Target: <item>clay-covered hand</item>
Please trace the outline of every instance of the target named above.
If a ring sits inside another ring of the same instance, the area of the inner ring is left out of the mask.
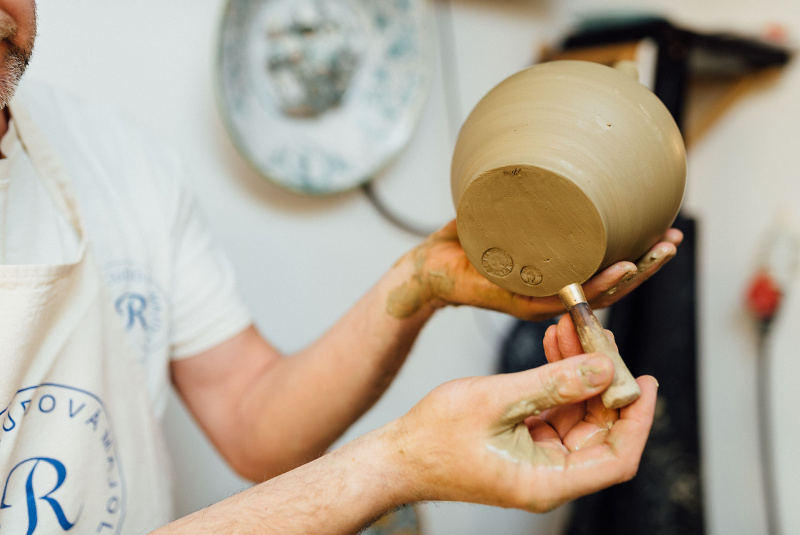
[[[410,500],[445,500],[464,501],[543,512],[577,497],[629,479],[635,475],[653,419],[658,383],[651,377],[638,378],[643,394],[634,403],[618,411],[605,409],[598,395],[610,384],[614,366],[601,354],[575,354],[574,349],[581,347],[568,316],[566,322],[549,332],[546,347],[551,363],[529,371],[489,377],[462,379],[447,383],[434,390],[408,413],[390,425],[390,443],[409,483],[406,498]]]
[[[459,243],[455,220],[453,220],[403,257],[394,268],[406,272],[406,282],[396,287],[389,297],[387,312],[398,318],[409,317],[425,306],[438,308],[448,305],[471,305],[507,313],[526,320],[539,321],[564,313],[564,307],[558,296],[542,297],[530,297],[513,293],[496,285],[481,275],[470,263]],[[594,276],[583,284],[584,292],[592,308],[597,309],[611,305],[627,294],[663,267],[676,253],[683,236],[679,230],[672,228],[636,263],[623,261],[612,265]]]

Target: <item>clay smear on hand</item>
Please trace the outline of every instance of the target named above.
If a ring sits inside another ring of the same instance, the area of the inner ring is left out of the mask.
[[[636,262],[637,271],[628,273],[624,276],[617,285],[604,292],[607,295],[612,295],[621,289],[628,287],[636,278],[638,283],[639,276],[644,276],[645,280],[653,273],[649,273],[655,265],[665,262],[675,256],[675,251],[660,247],[649,252]]]
[[[492,437],[486,446],[488,450],[510,461],[545,467],[559,471],[564,469],[567,455],[573,450],[602,441],[614,422],[600,421],[590,415],[586,415],[584,421],[598,427],[601,432],[578,442],[576,448],[568,448],[566,444],[551,441],[535,442],[525,421],[532,416],[538,416],[545,410],[568,404],[566,400],[575,399],[578,393],[586,388],[595,389],[606,383],[612,370],[597,367],[591,358],[577,368],[561,370],[529,397],[512,404],[505,412],[499,423],[500,431]],[[604,420],[610,420],[614,410],[602,415]]]
[[[432,236],[408,255],[413,255],[413,271],[409,280],[392,290],[388,298],[386,309],[388,314],[399,319],[404,319],[412,316],[424,305],[430,302],[433,298],[448,295],[454,290],[455,282],[451,274],[446,269],[427,271],[425,267],[431,250],[437,244],[444,241],[452,241],[452,238]],[[405,260],[401,259],[399,265]]]
[[[669,259],[675,256],[675,251],[671,249],[662,246],[651,251],[637,262],[637,268],[639,273],[646,273],[654,265],[665,259]]]
[[[567,447],[554,442],[535,443],[531,440],[530,433],[525,424],[520,424],[496,437],[485,446],[489,451],[511,462],[522,463],[549,468],[559,471],[564,470],[565,458],[568,453]]]

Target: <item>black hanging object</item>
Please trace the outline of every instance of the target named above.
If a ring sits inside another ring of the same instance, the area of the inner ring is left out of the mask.
[[[635,377],[646,373],[655,376],[660,384],[656,417],[635,478],[630,481],[579,499],[575,504],[567,533],[571,535],[638,535],[644,533],[671,535],[691,535],[704,533],[704,522],[697,419],[697,351],[695,299],[695,222],[680,215],[674,226],[684,232],[684,241],[677,256],[654,277],[612,307],[607,323],[629,368]]]
[[[651,374],[658,378],[660,385],[655,421],[636,476],[632,481],[609,488],[577,500],[567,527],[567,535],[639,535],[645,533],[664,535],[700,535],[704,533],[704,518],[700,464],[697,398],[696,269],[696,222],[680,214],[674,225],[684,232],[684,241],[677,256],[655,276],[611,308],[607,323],[633,375]],[[768,43],[724,33],[702,34],[679,28],[659,16],[625,21],[609,20],[587,26],[561,43],[561,51],[651,39],[657,46],[654,91],[671,113],[682,131],[688,83],[691,76],[698,73],[717,73],[740,75],[770,67],[784,65],[791,59],[788,51]],[[533,340],[534,333],[545,333],[538,323],[523,327],[524,321],[513,329],[503,348],[500,362],[510,366],[517,346],[527,348],[542,345]]]
[[[557,323],[555,319],[538,322],[531,322],[521,321],[515,322],[509,334],[502,344],[499,369],[499,373],[512,373],[527,370],[547,363],[542,343],[546,331],[548,327]]]

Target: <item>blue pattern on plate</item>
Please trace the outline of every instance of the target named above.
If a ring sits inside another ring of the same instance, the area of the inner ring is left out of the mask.
[[[351,189],[372,178],[405,146],[412,135],[427,99],[433,72],[432,16],[429,0],[227,0],[220,32],[217,63],[217,98],[228,129],[237,148],[260,174],[291,190],[312,194],[328,194]]]

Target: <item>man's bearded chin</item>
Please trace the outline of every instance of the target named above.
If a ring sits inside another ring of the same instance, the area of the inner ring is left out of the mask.
[[[30,52],[15,46],[10,49],[5,59],[4,72],[0,76],[0,109],[5,108],[13,96],[19,82],[24,73],[30,59]]]
[[[0,20],[0,37],[5,43],[7,48],[5,57],[2,59],[3,63],[0,67],[0,109],[5,109],[12,98],[19,82],[27,67],[32,54],[34,37],[33,36],[24,48],[19,46],[12,42],[12,40],[16,33],[16,25],[12,23],[10,28],[7,20]],[[33,25],[35,29],[35,21]],[[33,33],[35,37],[35,30]]]

